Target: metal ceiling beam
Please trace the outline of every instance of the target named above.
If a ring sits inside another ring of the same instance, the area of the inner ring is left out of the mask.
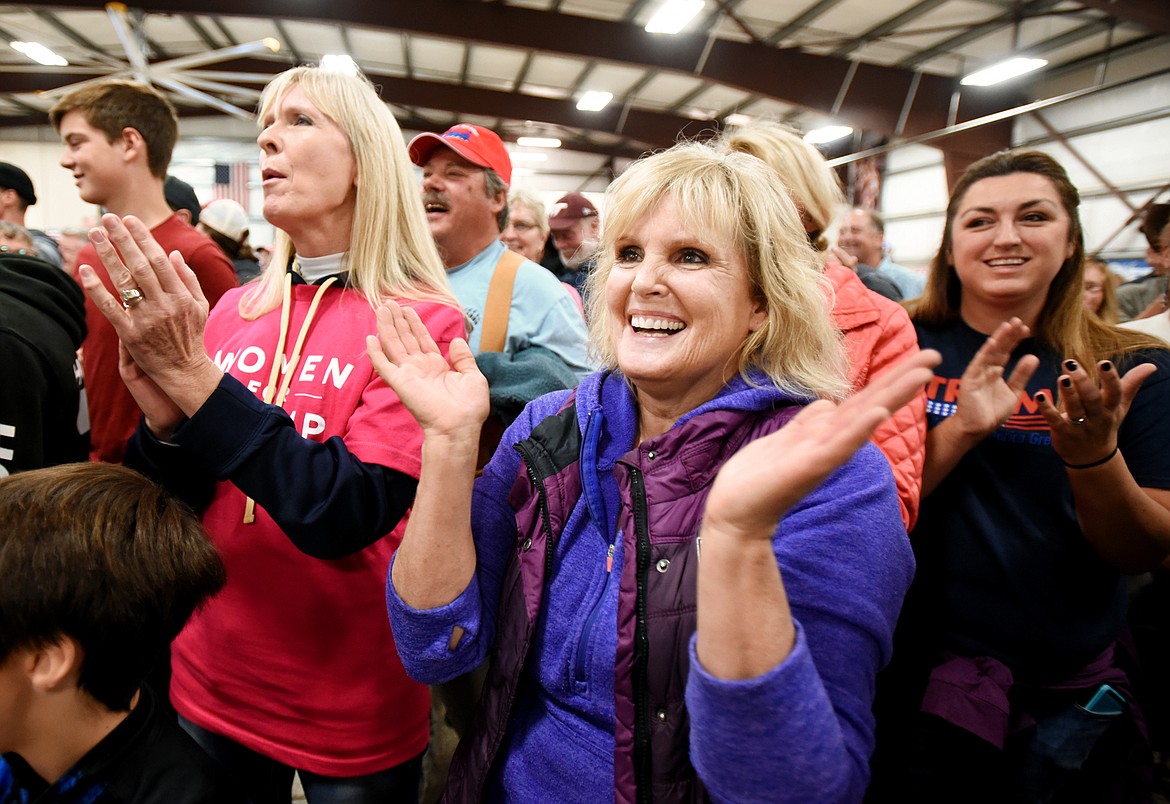
[[[701,31],[706,31],[711,29],[720,22],[723,14],[723,9],[728,9],[735,10],[745,0],[726,0],[722,7],[717,6],[697,23],[691,26],[692,30]]]
[[[1147,49],[1164,46],[1170,42],[1170,37],[1152,34],[1112,47],[1108,52],[1101,54],[1092,54],[1063,64],[1058,67],[1045,69],[1044,74],[1046,79],[1056,79],[1086,68],[1100,65],[1110,59],[1115,59],[1122,56],[1138,54]]]
[[[600,112],[583,112],[576,109],[574,98],[559,100],[449,83],[410,79],[367,71],[367,76],[380,88],[382,100],[398,107],[418,107],[452,111],[462,115],[505,118],[518,121],[536,121],[586,131],[620,135],[650,148],[669,147],[681,133],[691,138],[714,132],[718,124],[714,119],[695,120],[685,116],[632,108],[624,110],[615,104]],[[92,73],[58,72],[51,74],[0,72],[0,93],[35,92],[53,89],[68,83],[93,78]],[[218,64],[217,74],[238,69],[254,78],[266,74],[274,75],[284,69],[283,63],[251,58]],[[602,151],[623,156],[629,147]],[[8,125],[9,121],[0,119],[0,124]]]
[[[95,71],[63,70],[54,72],[12,72],[4,71],[0,72],[0,93],[8,94],[41,92],[57,88],[62,86],[92,79],[98,76],[108,74],[106,70]]]
[[[830,112],[850,62],[844,59],[719,39],[708,48],[706,32],[673,36],[651,36],[636,25],[560,14],[501,4],[451,0],[399,0],[388,6],[361,0],[335,0],[306,9],[294,4],[284,4],[279,11],[285,19],[361,25],[456,40],[466,40],[693,75],[759,95],[822,112]],[[839,110],[838,115],[856,126],[893,135],[897,127],[904,98],[913,78],[913,71],[901,68],[862,64]],[[907,135],[934,130],[946,125],[953,82],[948,78],[924,74],[905,126]],[[273,8],[267,0],[152,0],[144,5],[150,11],[271,17]],[[985,144],[989,150],[1007,144],[995,136]],[[793,76],[817,76],[817,81],[793,80]],[[987,101],[1000,109],[1013,101]],[[65,6],[77,0],[47,4]]]
[[[224,37],[228,41],[229,45],[236,45],[240,43],[232,34],[223,21],[218,17],[214,16],[211,18],[213,23]]]
[[[1016,11],[1009,11],[994,18],[971,26],[965,31],[904,59],[898,62],[897,66],[910,69],[915,68],[938,56],[952,54],[961,47],[986,36],[1014,23],[1017,17]],[[1039,16],[1051,8],[1059,4],[1062,0],[1035,0],[1025,8],[1025,16]]]
[[[896,31],[907,23],[925,14],[948,1],[946,0],[922,0],[920,2],[906,10],[888,19],[859,35],[856,39],[837,48],[832,55],[838,57],[845,57],[869,43]]]
[[[217,49],[222,46],[212,38],[209,31],[199,21],[197,17],[192,15],[184,17],[186,23],[196,34],[205,45],[212,50]]]
[[[766,37],[765,42],[770,45],[778,44],[785,39],[808,25],[816,19],[839,4],[843,0],[819,0],[819,1],[781,27],[775,30]]]
[[[1084,24],[1057,36],[1028,47],[1028,51],[1037,55],[1043,55],[1048,54],[1096,35],[1108,32],[1112,23],[1108,20],[1103,19]]]
[[[83,50],[86,56],[100,63],[114,65],[118,63],[116,59],[106,54],[102,48],[63,22],[53,13],[41,8],[31,8],[32,13],[52,27]]]
[[[460,83],[466,84],[469,76],[472,51],[470,44],[464,44],[461,62],[460,77]]]
[[[1008,126],[1009,134],[1011,120],[1021,115],[1031,113],[1106,91],[1119,89],[1158,77],[1170,75],[1170,67],[1146,75],[1130,77],[1106,84],[1101,84],[1070,91],[1060,95],[1023,103],[1017,106],[951,125],[939,130],[905,138],[829,160],[829,165],[835,167],[882,154],[908,144],[922,144],[937,141],[989,126]],[[965,145],[961,143],[959,147],[944,151],[944,162],[948,175],[948,179],[952,184],[966,166],[963,162],[973,156],[977,157],[985,154],[975,154],[966,150]]]
[[[273,22],[281,40],[282,47],[289,51],[297,63],[304,63],[305,59],[288,32],[283,22],[280,18],[274,18]]]
[[[36,16],[48,24],[77,45],[93,54],[102,54],[102,48],[66,24],[50,11],[38,8],[28,9]]]
[[[412,80],[387,75],[367,74],[380,87],[383,100],[396,105],[452,110],[461,114],[488,117],[503,117],[518,121],[534,121],[599,133],[617,134],[652,147],[666,147],[673,144],[679,136],[698,137],[703,131],[712,132],[718,127],[716,120],[694,120],[683,116],[632,108],[624,111],[614,103],[601,112],[584,112],[577,110],[573,98],[561,100],[519,95],[511,92],[436,82]]]
[[[1170,34],[1170,4],[1163,0],[1079,0],[1082,4],[1105,12],[1119,19],[1135,23],[1162,34]]]
[[[401,34],[400,37],[402,48],[404,68],[407,78],[414,78],[413,60],[410,37],[405,34]]]
[[[715,0],[716,5],[731,22],[755,44],[765,44],[764,39],[745,22],[736,12],[729,0]]]
[[[515,93],[519,92],[525,81],[531,68],[535,55],[531,51],[525,54],[524,60],[512,83],[512,91]]]

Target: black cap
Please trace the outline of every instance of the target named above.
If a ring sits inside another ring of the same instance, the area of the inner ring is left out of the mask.
[[[4,162],[0,162],[0,188],[14,190],[24,201],[27,206],[35,205],[37,201],[32,182],[27,174],[17,166]]]
[[[192,227],[198,223],[200,215],[201,205],[191,185],[172,175],[167,175],[164,184],[164,194],[166,202],[174,210],[185,209],[190,212]]]

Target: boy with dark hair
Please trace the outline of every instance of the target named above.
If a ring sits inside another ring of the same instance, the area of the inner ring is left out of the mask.
[[[85,802],[89,804],[194,804],[241,801],[212,762],[172,719],[163,716],[143,680],[195,609],[222,587],[226,579],[220,558],[192,512],[153,483],[125,468],[84,462],[32,471],[0,480],[0,643],[0,802]]]
[[[237,284],[233,267],[217,246],[175,214],[164,196],[164,180],[179,130],[175,110],[166,98],[145,84],[121,80],[109,80],[81,87],[63,96],[50,111],[50,119],[66,147],[60,165],[73,173],[82,199],[120,216],[133,215],[141,219],[167,253],[178,250],[199,279],[202,290],[212,307],[224,292]],[[113,328],[87,297],[86,312],[88,331],[83,353],[91,429],[91,459],[116,463],[122,460],[126,443],[139,421],[139,409],[121,379],[118,368],[118,338]],[[84,244],[75,263],[92,265],[111,293],[115,290],[92,244]]]

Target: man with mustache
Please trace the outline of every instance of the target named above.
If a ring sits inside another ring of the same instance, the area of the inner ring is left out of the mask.
[[[441,135],[428,132],[416,136],[408,145],[412,161],[423,169],[422,196],[430,228],[448,272],[451,285],[470,322],[469,344],[491,388],[493,412],[509,422],[528,401],[548,392],[574,386],[591,369],[586,353],[586,329],[574,301],[552,274],[534,262],[510,255],[499,237],[508,224],[508,194],[512,165],[501,139],[491,130],[471,124],[457,124]],[[510,261],[516,266],[505,315],[489,314],[489,289],[499,270],[508,271]],[[491,341],[491,331],[503,326],[503,344],[484,342],[484,332]]]

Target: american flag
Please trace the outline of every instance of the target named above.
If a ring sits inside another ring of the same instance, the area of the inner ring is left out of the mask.
[[[249,211],[249,182],[250,164],[246,162],[237,162],[230,164],[216,163],[214,167],[214,182],[212,190],[213,199],[227,198],[239,203],[245,211]]]

